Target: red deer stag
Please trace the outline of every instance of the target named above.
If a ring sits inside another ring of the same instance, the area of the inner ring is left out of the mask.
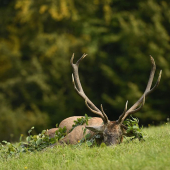
[[[126,132],[127,128],[127,127],[122,124],[126,117],[139,111],[143,106],[145,102],[145,97],[155,90],[156,88],[159,84],[161,77],[161,75],[162,71],[160,71],[158,79],[154,87],[152,89],[151,87],[156,67],[154,59],[153,59],[151,55],[150,58],[152,66],[147,86],[143,94],[139,100],[130,108],[127,110],[128,101],[126,102],[124,110],[122,114],[120,115],[118,120],[114,121],[110,121],[104,111],[102,105],[101,106],[101,110],[96,107],[86,95],[83,90],[79,77],[78,69],[80,62],[84,59],[87,54],[83,54],[83,55],[75,64],[73,63],[74,55],[73,53],[72,58],[71,58],[70,62],[73,68],[72,80],[74,87],[76,91],[85,101],[85,103],[88,109],[92,112],[101,117],[96,117],[89,119],[88,124],[88,126],[84,125],[78,126],[75,128],[69,133],[74,123],[74,120],[81,117],[82,116],[75,116],[65,119],[60,123],[59,127],[63,127],[66,126],[68,134],[63,139],[59,141],[60,143],[75,144],[80,140],[82,139],[84,135],[89,134],[91,134],[91,137],[98,133],[102,136],[99,142],[100,144],[102,141],[107,145],[112,145],[121,143],[123,139],[123,135],[128,136],[132,135]],[[53,136],[56,130],[55,128],[48,131],[49,135]],[[86,134],[83,134],[83,129],[86,128]]]

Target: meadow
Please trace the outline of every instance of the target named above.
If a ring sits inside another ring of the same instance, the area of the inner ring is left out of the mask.
[[[113,169],[118,170],[154,170],[170,170],[170,123],[165,124],[157,127],[151,126],[143,129],[145,136],[145,141],[141,142],[137,140],[129,141],[129,139],[125,139],[123,143],[116,146],[108,147],[103,144],[99,147],[96,146],[91,148],[85,145],[77,146],[56,146],[53,148],[48,148],[44,151],[32,153],[21,153],[19,156],[10,158],[8,160],[0,159],[0,169],[5,170],[22,170],[26,169],[31,170],[109,170]]]

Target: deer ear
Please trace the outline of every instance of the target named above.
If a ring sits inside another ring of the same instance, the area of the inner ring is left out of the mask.
[[[86,126],[86,128],[94,132],[102,133],[104,130],[104,125],[100,125],[98,126]]]

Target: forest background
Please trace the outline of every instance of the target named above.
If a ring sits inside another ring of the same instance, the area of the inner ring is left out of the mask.
[[[71,79],[72,69],[70,63],[70,59],[73,53],[75,53],[75,61],[80,58],[83,53],[87,53],[88,55],[81,64],[79,69],[81,82],[85,92],[97,107],[102,103],[105,111],[110,120],[116,120],[123,111],[126,101],[129,100],[129,107],[137,101],[144,91],[149,77],[151,67],[149,55],[154,57],[157,67],[154,82],[155,84],[160,69],[164,70],[159,87],[147,98],[145,105],[142,110],[134,116],[139,118],[141,125],[145,125],[152,124],[157,125],[169,119],[170,95],[170,0],[164,0],[88,0],[84,1],[78,0],[1,0],[0,3],[0,141],[4,139],[10,141],[18,140],[20,134],[25,134],[33,125],[38,133],[45,129],[55,127],[55,125],[65,118],[74,115],[83,115],[86,113],[90,116],[94,116],[86,107],[81,97],[77,95],[73,87]]]

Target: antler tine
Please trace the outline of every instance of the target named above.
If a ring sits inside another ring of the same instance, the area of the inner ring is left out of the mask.
[[[142,103],[137,109],[133,110],[132,111],[128,113],[128,115],[138,112],[143,106],[145,102],[145,93],[142,100]],[[121,125],[122,124],[124,120],[127,116],[124,118],[123,117],[126,113],[126,111],[122,117],[120,116],[118,121]]]
[[[130,112],[129,113],[128,115],[138,112],[143,106],[145,103],[145,93],[142,100],[142,104],[136,109]],[[122,123],[123,123],[123,122],[122,121]]]
[[[137,109],[133,110],[132,111],[128,113],[128,115],[138,112],[143,106],[145,102],[145,93],[142,100],[142,103]],[[123,118],[126,113],[126,112],[125,110],[124,114],[121,115],[118,120],[119,123],[122,124],[124,120],[127,116],[124,118]]]
[[[79,63],[89,54],[83,54],[81,58],[75,63],[78,65],[79,65]]]
[[[76,65],[79,65],[80,63],[88,54],[86,54],[84,53],[80,59],[76,62]],[[71,65],[73,65],[74,56],[74,52],[73,54],[70,61]]]
[[[104,117],[105,117],[106,123],[108,123],[108,121],[109,121],[107,116],[104,111],[103,108],[102,103],[101,105],[101,110]]]
[[[150,54],[150,60],[152,65],[152,69],[151,70],[150,75],[147,86],[144,93],[150,90],[153,80],[156,68],[156,65],[154,60],[152,56]]]
[[[71,66],[73,63],[74,57],[74,53],[73,53],[71,58],[70,61]]]
[[[100,116],[101,118],[101,112],[100,112],[93,110],[89,105],[88,106],[87,99],[85,99],[85,103],[89,110],[94,113]],[[108,123],[108,118],[106,114],[104,113],[103,108],[101,108],[102,110],[102,115],[103,113],[102,119],[104,123]],[[101,107],[102,107],[102,106],[101,105]]]
[[[79,77],[78,68],[79,65],[83,58],[84,59],[86,55],[87,57],[87,54],[83,54],[81,58],[76,62],[76,64],[73,63],[74,57],[74,52],[71,58],[70,62],[73,68],[72,80],[74,87],[76,91],[85,101],[86,106],[90,109],[90,111],[98,115],[103,119],[103,120],[105,124],[108,120],[105,118],[108,116],[103,115],[103,114],[90,100],[86,95],[83,90]]]
[[[128,100],[125,105],[125,107],[123,113],[120,115],[118,120],[116,121],[120,123],[127,110]]]
[[[78,68],[79,65],[83,58],[84,59],[86,55],[87,57],[87,54],[83,54],[81,58],[76,62],[76,64],[73,63],[74,57],[74,52],[71,58],[70,62],[73,68],[72,80],[76,80],[74,81],[74,85],[76,82],[77,88],[77,89],[83,93],[84,93],[84,92],[79,79]]]
[[[143,106],[145,102],[145,97],[155,90],[158,86],[161,78],[162,70],[160,71],[157,82],[156,83],[152,89],[150,89],[152,84],[156,68],[155,62],[152,56],[150,56],[150,58],[152,66],[151,70],[150,75],[147,86],[144,93],[143,94],[139,100],[128,110],[119,117],[118,121],[122,123],[123,123],[123,122],[128,115],[138,112]],[[141,104],[141,105],[139,108],[138,106]]]
[[[157,81],[154,86],[151,90],[147,92],[147,95],[154,91],[158,86],[160,82],[162,73],[162,70],[160,70],[159,75]]]

